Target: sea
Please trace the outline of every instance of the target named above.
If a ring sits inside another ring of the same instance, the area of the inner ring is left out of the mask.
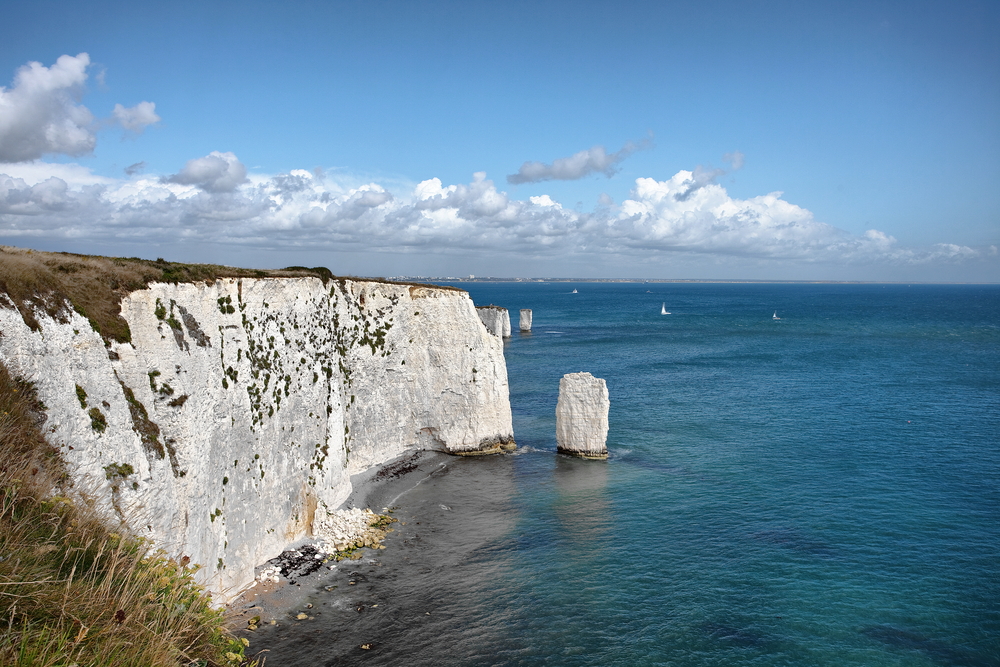
[[[517,452],[473,459],[426,453],[403,469],[398,495],[385,500],[399,521],[381,549],[299,581],[305,596],[273,625],[246,635],[268,665],[342,665],[793,666],[1000,667],[1000,285],[463,282],[476,304],[508,307],[515,332],[505,344]],[[556,454],[555,411],[560,376],[581,370],[606,380],[611,402],[607,461],[588,461]],[[517,332],[520,308],[533,310],[533,331]]]

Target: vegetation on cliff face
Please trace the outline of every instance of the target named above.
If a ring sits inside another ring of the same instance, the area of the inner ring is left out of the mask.
[[[127,342],[130,337],[127,324],[120,316],[120,304],[122,297],[153,282],[191,283],[229,277],[245,278],[315,276],[328,281],[330,273],[326,268],[309,269],[302,267],[286,270],[255,270],[203,264],[184,264],[158,259],[154,261],[135,258],[117,258],[37,251],[0,245],[0,295],[5,294],[9,304],[0,299],[0,306],[16,307],[28,325],[35,329],[39,326],[32,309],[42,309],[55,319],[63,315],[67,304],[89,320],[94,329],[106,339]]]
[[[106,519],[84,504],[55,493],[68,480],[59,453],[44,440],[45,407],[37,399],[31,386],[12,377],[4,366],[0,365],[0,598],[0,664],[20,667],[153,666],[229,667],[257,664],[244,658],[246,643],[226,633],[222,612],[212,608],[208,595],[192,580],[193,569],[151,551],[149,543],[123,529],[110,528]]]
[[[212,608],[208,595],[193,582],[194,564],[172,561],[86,502],[86,489],[70,489],[71,479],[56,449],[46,442],[46,411],[30,385],[17,380],[0,362],[0,665],[49,667],[196,665],[203,667],[229,667],[256,664],[244,658],[245,644],[226,633],[222,613]],[[297,267],[269,272],[218,266],[41,252],[0,245],[0,308],[16,309],[27,326],[39,331],[46,316],[63,321],[75,310],[108,342],[129,342],[131,334],[121,314],[121,298],[156,282],[210,282],[220,278],[317,277],[347,295],[347,278],[336,278],[328,270]],[[77,384],[76,396],[97,433],[107,428],[107,417]],[[121,482],[130,470],[122,462],[104,468],[109,481]],[[150,425],[147,446],[161,445]],[[230,315],[235,313],[234,303],[219,303]],[[411,288],[455,289],[407,283]],[[382,342],[375,331],[373,349]],[[158,318],[167,318],[166,304]],[[174,399],[179,406],[188,397]]]
[[[331,280],[362,280],[387,283],[381,279],[337,277],[326,267],[293,267],[277,270],[246,269],[207,264],[191,264],[135,258],[119,258],[36,251],[8,246],[0,246],[0,307],[16,307],[27,325],[36,331],[40,326],[33,311],[40,308],[53,318],[64,317],[68,305],[89,320],[93,328],[107,341],[129,342],[130,334],[127,324],[120,316],[120,300],[130,292],[141,289],[154,282],[188,283],[213,281],[220,278],[319,277],[325,284]],[[438,289],[456,289],[442,286],[429,286]]]

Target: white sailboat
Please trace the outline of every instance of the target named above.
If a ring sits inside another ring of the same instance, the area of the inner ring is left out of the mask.
[[[667,315],[672,314],[668,311],[666,311],[665,306],[665,301],[661,306],[661,315]]]
[[[578,290],[574,288],[575,289],[571,292],[574,294],[577,294],[578,292]]]
[[[778,317],[775,311],[772,317],[773,320],[779,320],[782,319]]]

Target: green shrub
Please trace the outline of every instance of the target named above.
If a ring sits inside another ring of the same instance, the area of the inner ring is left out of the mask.
[[[81,386],[77,384],[75,387],[76,394],[81,405],[81,408],[86,409],[87,405],[87,394],[85,390]]]
[[[104,414],[96,407],[94,407],[89,410],[88,414],[91,419],[91,424],[92,428],[95,432],[102,433],[107,429],[107,422]]]

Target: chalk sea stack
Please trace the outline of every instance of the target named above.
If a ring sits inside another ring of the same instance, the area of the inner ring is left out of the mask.
[[[559,452],[589,459],[606,459],[608,455],[606,443],[608,430],[609,396],[605,380],[594,376],[587,372],[565,374],[560,381],[560,388],[556,411],[556,424],[557,448]]]
[[[532,309],[521,309],[520,312],[519,328],[520,332],[530,332],[532,329]]]
[[[509,338],[511,335],[511,329],[509,313],[507,309],[503,307],[492,305],[486,306],[476,307],[476,311],[483,323],[490,332],[495,335],[502,338]]]

